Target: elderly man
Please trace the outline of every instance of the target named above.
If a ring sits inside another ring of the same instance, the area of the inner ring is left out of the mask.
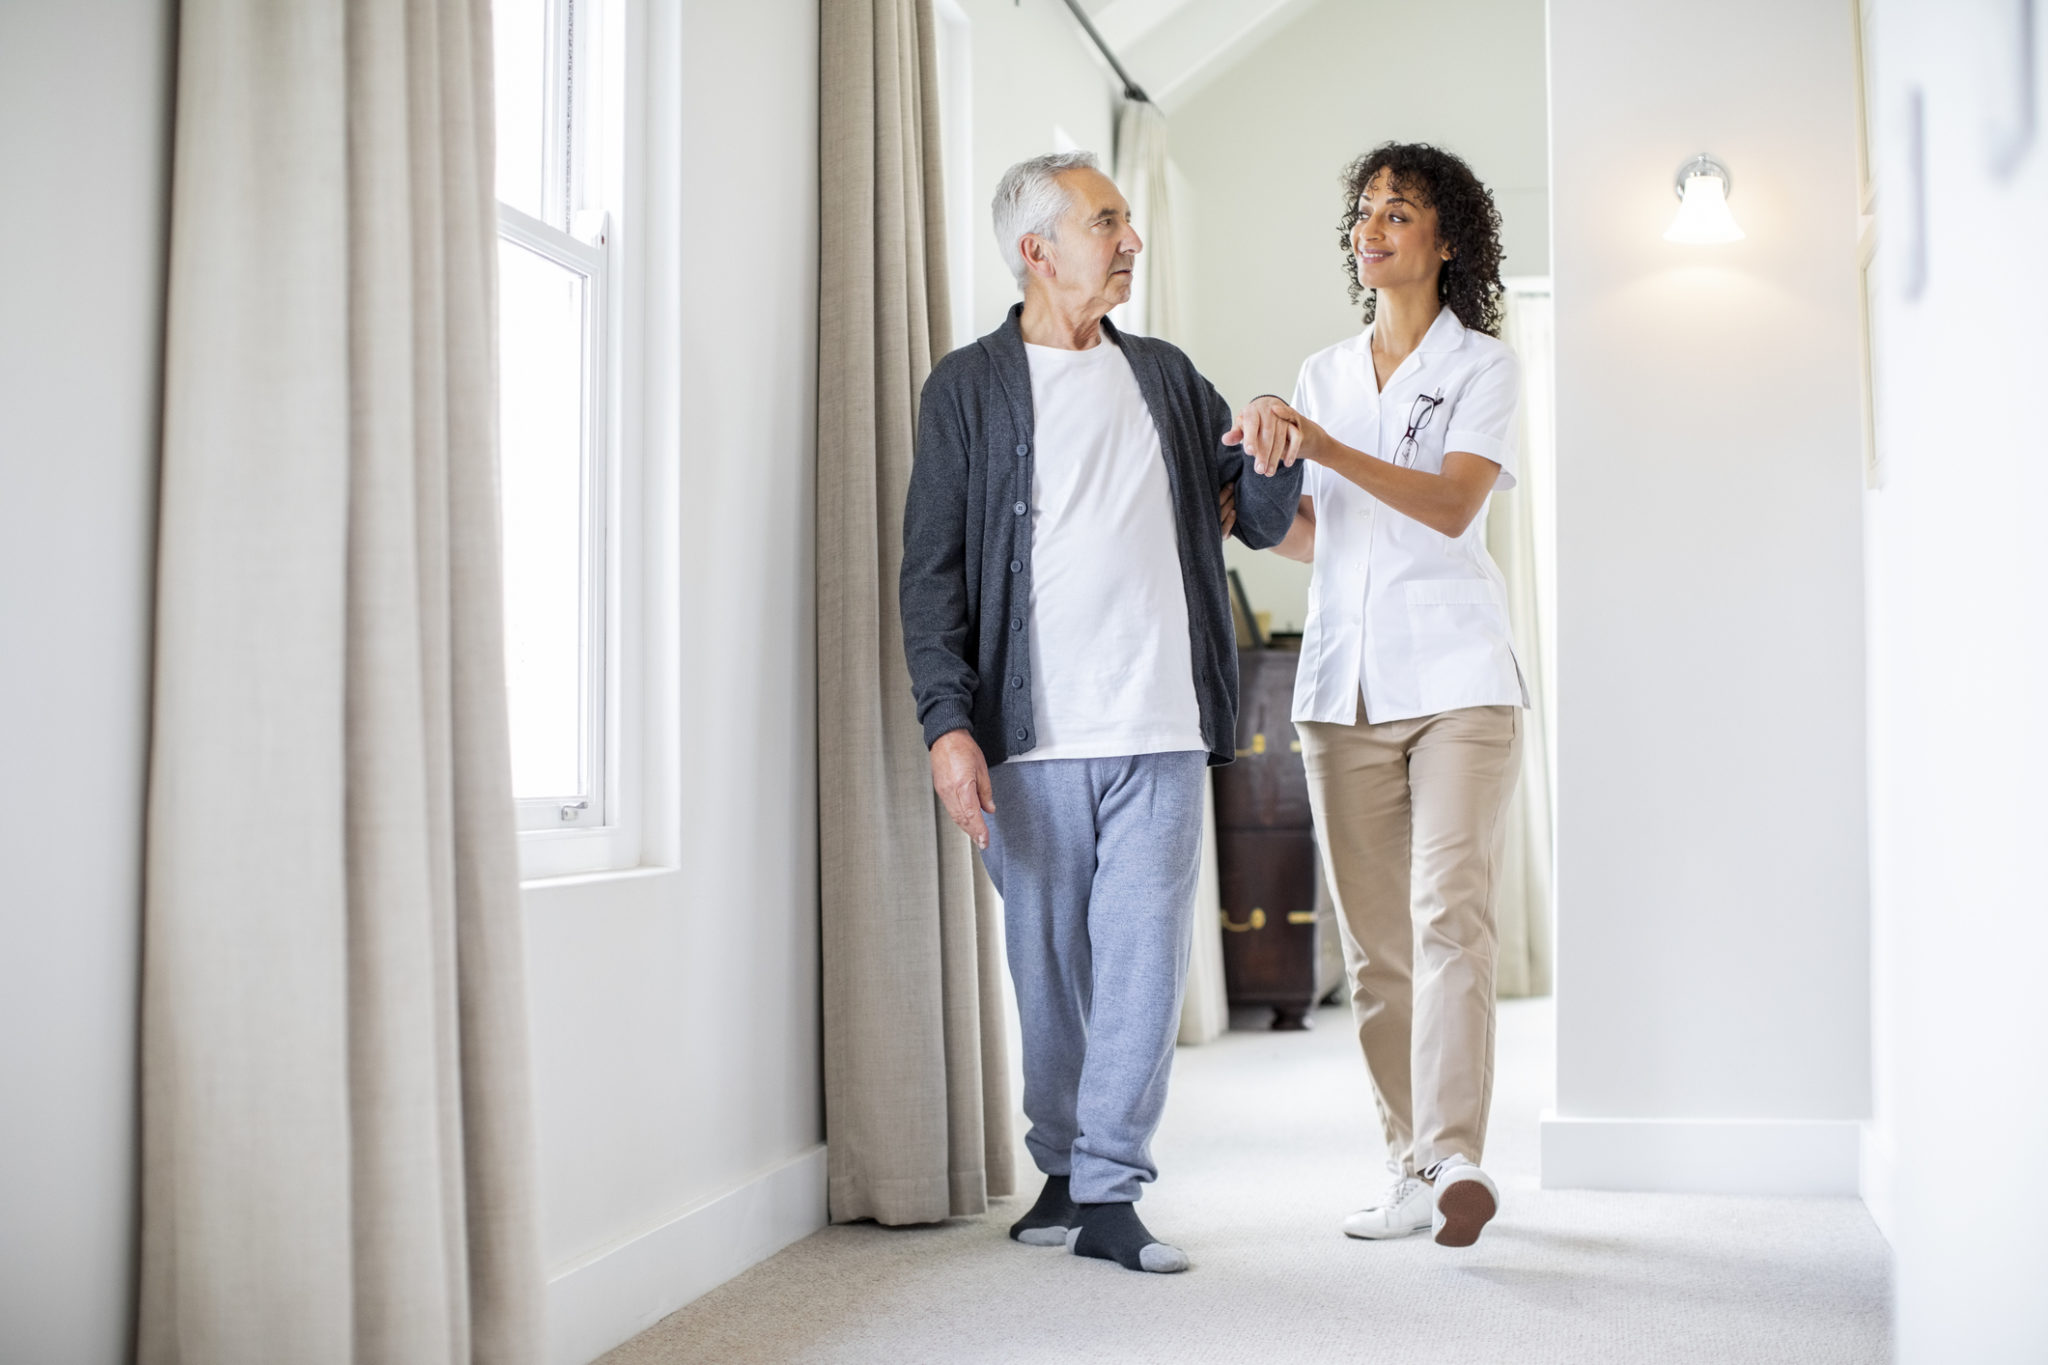
[[[937,791],[955,822],[973,838],[1005,903],[1008,954],[1022,1019],[1028,1145],[1047,1183],[1011,1237],[1158,1273],[1186,1268],[1185,1254],[1152,1236],[1134,1211],[1141,1185],[1157,1175],[1148,1148],[1163,1108],[1191,942],[1206,767],[1233,758],[1238,675],[1218,523],[1256,549],[1281,541],[1298,505],[1301,468],[1259,469],[1220,437],[1232,424],[1230,407],[1175,346],[1119,332],[1105,316],[1128,298],[1139,241],[1124,198],[1086,152],[1026,160],[1003,175],[993,203],[997,242],[1024,295],[998,330],[942,359],[923,389],[900,588],[906,652]]]

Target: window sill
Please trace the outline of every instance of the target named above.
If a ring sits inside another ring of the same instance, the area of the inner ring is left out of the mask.
[[[521,892],[563,890],[577,887],[594,886],[641,881],[676,875],[679,870],[669,866],[645,865],[628,868],[530,877],[522,879],[520,886]]]
[[[614,825],[587,829],[527,831],[518,836],[520,875],[522,883],[635,870],[640,864],[637,831],[622,826]]]

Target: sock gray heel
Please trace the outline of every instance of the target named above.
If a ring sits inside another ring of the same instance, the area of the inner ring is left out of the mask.
[[[1010,1238],[1026,1245],[1043,1246],[1060,1246],[1069,1243],[1070,1230],[1078,1224],[1077,1210],[1069,1194],[1069,1178],[1065,1176],[1048,1176],[1045,1186],[1031,1209],[1010,1228]]]
[[[1139,1218],[1132,1203],[1079,1204],[1079,1225],[1066,1235],[1066,1245],[1072,1254],[1117,1262],[1126,1269],[1154,1273],[1175,1273],[1187,1269],[1190,1261],[1182,1250],[1155,1239]]]

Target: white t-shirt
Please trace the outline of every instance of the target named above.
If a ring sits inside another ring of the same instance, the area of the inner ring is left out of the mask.
[[[1157,430],[1124,353],[1106,338],[1085,352],[1027,344],[1034,418],[1031,534],[1030,667],[1036,746],[1009,761],[1105,757],[1205,749],[1193,679],[1189,626],[1168,477]]]

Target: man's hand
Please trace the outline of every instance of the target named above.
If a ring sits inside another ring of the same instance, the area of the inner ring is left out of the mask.
[[[1304,457],[1303,442],[1307,420],[1278,398],[1268,395],[1256,399],[1238,413],[1235,426],[1221,437],[1225,444],[1241,444],[1252,457],[1258,474],[1268,476]]]
[[[984,756],[969,730],[963,728],[944,734],[930,746],[930,759],[934,788],[955,824],[971,837],[979,850],[988,848],[988,832],[982,814],[995,812],[988,770]]]
[[[1235,484],[1224,486],[1219,495],[1219,508],[1222,538],[1227,540],[1233,531],[1236,520],[1235,497]]]

